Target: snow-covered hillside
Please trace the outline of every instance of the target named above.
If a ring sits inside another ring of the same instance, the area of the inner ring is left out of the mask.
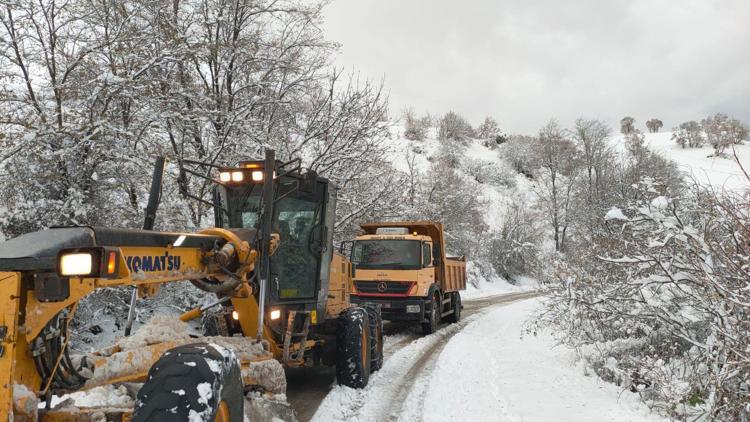
[[[461,157],[461,164],[457,170],[464,180],[479,192],[479,199],[484,204],[482,215],[488,231],[492,232],[500,229],[509,207],[521,203],[532,204],[535,198],[529,179],[515,171],[500,155],[497,148],[489,148],[481,139],[468,139],[465,145],[456,145],[457,152]],[[428,171],[431,164],[442,151],[444,141],[438,140],[435,128],[429,128],[425,140],[410,140],[403,137],[404,128],[399,124],[393,124],[391,128],[390,147],[392,164],[395,169],[406,174],[415,171],[424,176]],[[489,263],[477,261],[476,257],[470,256],[467,270],[469,281],[464,297],[477,297],[532,289],[536,287],[536,281],[522,277],[512,283],[496,274]],[[480,169],[468,175],[467,168]],[[476,177],[484,174],[486,168],[486,177]]]
[[[720,190],[741,191],[750,189],[748,182],[734,158],[731,150],[726,151],[730,157],[715,157],[713,148],[709,145],[698,148],[682,148],[672,140],[672,132],[661,132],[659,133],[645,133],[646,146],[653,151],[657,152],[676,163],[688,178],[692,178],[703,184],[711,184]],[[750,172],[750,144],[735,145],[736,156],[746,169]],[[624,136],[619,135],[612,138],[612,144],[619,149],[624,149]]]

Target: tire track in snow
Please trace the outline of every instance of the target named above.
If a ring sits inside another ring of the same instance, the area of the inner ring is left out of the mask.
[[[439,331],[431,335],[417,338],[398,350],[393,349],[410,340],[409,336],[402,340],[396,341],[389,349],[394,350],[393,354],[386,360],[382,369],[372,375],[366,388],[358,390],[336,385],[320,405],[312,420],[317,421],[345,421],[349,420],[370,421],[397,420],[403,412],[421,414],[421,409],[405,408],[404,405],[418,381],[429,379],[431,365],[437,358],[451,337],[462,330],[465,326],[478,319],[488,310],[496,305],[507,304],[537,296],[537,292],[523,292],[496,296],[464,302],[464,319],[457,324],[443,325]]]

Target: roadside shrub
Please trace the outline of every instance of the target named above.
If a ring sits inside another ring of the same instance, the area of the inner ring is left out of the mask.
[[[502,276],[509,280],[514,276],[532,274],[538,266],[537,256],[542,235],[542,231],[536,222],[537,216],[524,204],[518,204],[511,207],[505,217],[502,225],[498,231],[491,233],[490,250],[490,260],[493,268]]]
[[[563,262],[543,282],[547,300],[536,324],[554,326],[561,342],[577,348],[600,376],[640,394],[647,403],[678,419],[745,420],[750,396],[750,219],[746,211],[749,204],[747,198],[718,193],[696,185],[677,197],[668,190],[654,190],[652,181],[638,185],[639,193],[617,212],[607,213],[607,229],[592,239],[590,247],[580,248]]]

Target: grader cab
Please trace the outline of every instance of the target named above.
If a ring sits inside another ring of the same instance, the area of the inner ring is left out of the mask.
[[[212,177],[217,184],[211,204],[215,210],[215,227],[195,233],[170,233],[154,231],[83,227],[54,228],[22,236],[0,244],[0,420],[93,420],[104,414],[107,420],[165,421],[170,420],[243,420],[244,392],[281,393],[285,387],[274,379],[283,376],[282,366],[336,365],[338,383],[354,387],[364,387],[371,372],[382,364],[382,323],[378,307],[349,304],[351,263],[332,249],[332,233],[336,202],[334,186],[310,172],[302,173],[298,162],[282,163],[274,159],[273,151],[267,151],[265,160],[241,162],[237,167],[216,167]],[[172,321],[161,320],[166,329],[119,339],[111,348],[78,357],[71,353],[69,326],[80,300],[97,289],[129,285],[143,298],[154,294],[162,284],[185,280],[217,297],[210,305],[188,311]],[[55,396],[105,385],[127,385],[135,397],[132,408],[85,409],[71,405],[53,406]],[[203,318],[204,336],[189,335],[180,324]],[[154,208],[145,216],[153,221]],[[161,184],[152,185],[152,197]]]

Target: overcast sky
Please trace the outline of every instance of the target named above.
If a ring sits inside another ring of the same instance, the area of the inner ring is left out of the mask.
[[[385,78],[394,116],[407,104],[420,113],[442,114],[452,108],[476,124],[488,114],[496,118],[507,133],[532,133],[553,116],[568,127],[576,117],[597,117],[617,126],[621,116],[632,115],[641,129],[650,117],[660,117],[666,128],[722,110],[750,124],[750,0],[538,0],[333,0],[326,10],[326,37],[343,45],[335,63],[374,79]]]

